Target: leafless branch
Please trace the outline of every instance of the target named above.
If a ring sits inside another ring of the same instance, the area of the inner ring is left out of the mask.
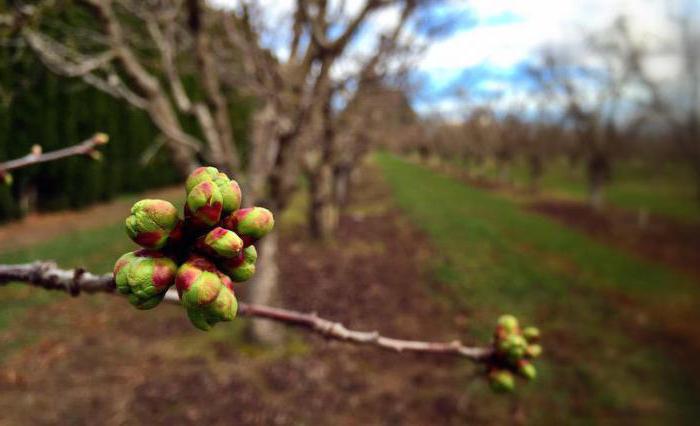
[[[475,362],[484,362],[493,356],[493,350],[490,346],[480,347],[465,346],[460,341],[442,342],[419,341],[398,339],[382,336],[378,331],[357,331],[346,328],[343,324],[319,317],[314,313],[306,313],[261,305],[239,303],[238,314],[242,316],[265,319],[306,329],[330,339],[344,341],[360,345],[372,346],[391,351],[455,356],[468,359]],[[81,269],[66,270],[58,268],[55,263],[48,261],[37,261],[32,263],[8,265],[0,265],[0,286],[15,281],[50,290],[60,290],[77,297],[81,292],[92,293],[106,292],[114,294],[115,286],[112,274],[96,275]],[[176,291],[170,290],[166,295],[165,300],[172,303],[180,303]]]
[[[8,161],[0,164],[0,174],[4,174],[13,170],[33,165],[65,158],[78,155],[89,155],[96,152],[96,148],[106,143],[108,139],[107,135],[103,133],[98,133],[90,138],[78,144],[65,148],[49,152],[42,153],[40,146],[36,145],[32,152],[25,156],[17,159]]]

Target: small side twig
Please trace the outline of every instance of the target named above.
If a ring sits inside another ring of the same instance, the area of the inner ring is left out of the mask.
[[[44,153],[39,145],[35,145],[30,153],[25,156],[12,160],[0,163],[0,176],[5,175],[9,172],[17,169],[33,165],[61,159],[78,155],[87,155],[95,157],[99,154],[96,148],[108,142],[108,136],[103,133],[97,133],[85,141],[75,145],[53,151]]]
[[[279,322],[286,325],[304,328],[328,338],[358,344],[371,346],[393,351],[457,356],[476,362],[486,362],[493,354],[493,348],[489,346],[479,347],[465,346],[460,341],[442,342],[420,341],[398,339],[382,336],[378,331],[359,331],[346,328],[343,324],[319,317],[314,313],[306,313],[261,305],[239,303],[238,314],[242,316],[265,319]],[[112,274],[96,275],[81,269],[67,270],[58,268],[54,262],[46,261],[37,261],[32,263],[8,265],[0,265],[0,285],[12,282],[22,282],[46,289],[64,291],[76,296],[80,293],[114,292],[115,286]],[[165,302],[179,303],[177,292],[172,289],[166,293]]]

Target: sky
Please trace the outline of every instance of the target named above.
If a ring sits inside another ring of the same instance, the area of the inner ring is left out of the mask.
[[[653,43],[668,37],[672,30],[668,18],[668,0],[446,0],[438,11],[438,15],[457,16],[459,25],[448,35],[432,42],[428,48],[418,59],[413,70],[421,88],[413,100],[414,108],[424,114],[439,112],[448,115],[460,114],[464,110],[465,98],[454,95],[458,88],[484,96],[500,92],[499,102],[506,105],[524,97],[522,85],[518,78],[522,65],[534,56],[544,46],[553,44],[565,48],[576,49],[583,41],[583,35],[610,25],[616,17],[622,14],[628,17],[635,35]],[[388,8],[374,15],[353,47],[353,55],[361,54],[376,38],[376,31],[390,27],[398,18],[398,9]],[[267,21],[273,28],[288,19],[294,0],[259,0]],[[668,58],[660,58],[652,66],[654,75],[660,78],[670,78],[673,72],[673,61]],[[279,40],[267,41],[281,56],[285,53]],[[236,2],[231,0],[211,0],[214,4],[229,7]],[[365,1],[353,0],[347,2],[350,9],[358,9]],[[339,74],[353,66],[341,63],[335,73]],[[414,27],[412,36],[420,38],[420,34]]]
[[[464,100],[449,94],[457,86],[469,92],[501,93],[500,103],[505,105],[524,97],[522,81],[518,78],[523,64],[537,55],[544,46],[553,45],[576,52],[584,42],[584,34],[604,28],[612,23],[616,17],[623,15],[627,16],[636,35],[652,42],[668,37],[670,30],[668,22],[665,0],[474,0],[451,2],[451,8],[472,12],[473,24],[432,45],[421,60],[419,66],[420,72],[426,76],[427,86],[425,99],[419,99],[415,106],[422,112],[442,112],[447,114],[460,111]],[[665,77],[672,72],[661,68],[670,61],[654,64],[653,73],[658,77]]]

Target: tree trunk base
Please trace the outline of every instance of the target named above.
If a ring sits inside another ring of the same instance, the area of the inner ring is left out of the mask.
[[[249,284],[249,299],[251,303],[256,304],[274,305],[278,298],[277,292],[279,271],[277,261],[278,239],[277,234],[273,232],[264,238],[259,245],[260,254],[256,268],[258,272]],[[275,345],[281,343],[284,337],[283,330],[281,326],[270,321],[258,320],[252,320],[246,332],[247,337],[253,342],[268,345]]]

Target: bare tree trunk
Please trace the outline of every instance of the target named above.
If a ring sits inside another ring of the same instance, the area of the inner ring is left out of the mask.
[[[503,183],[510,183],[511,178],[510,167],[510,160],[503,160],[503,159],[499,161],[499,180]]]
[[[540,182],[543,172],[543,168],[542,159],[540,155],[536,154],[532,154],[529,158],[530,186],[530,190],[534,193],[538,193],[540,188]]]
[[[21,213],[23,215],[36,212],[37,208],[38,193],[36,185],[32,183],[28,183],[22,187],[19,196],[19,200],[18,202]]]
[[[426,164],[429,162],[430,155],[430,151],[429,148],[425,145],[421,145],[418,149],[419,157],[421,163]]]
[[[277,262],[278,244],[278,236],[275,231],[264,238],[257,246],[259,255],[256,267],[257,272],[250,284],[249,299],[250,303],[259,304],[272,305],[276,304],[278,297],[277,288],[279,271]],[[250,326],[247,332],[249,337],[256,342],[271,345],[277,344],[283,339],[283,332],[281,327],[276,323],[269,321],[252,321]]]
[[[592,208],[596,211],[601,211],[603,208],[605,199],[604,194],[604,186],[598,181],[591,181],[589,191],[589,201]]]
[[[334,182],[332,166],[324,163],[317,172],[309,176],[309,186],[311,201],[309,204],[308,219],[311,236],[316,239],[328,239],[332,236],[338,225],[339,214],[338,207],[335,201],[333,191]]]
[[[602,210],[605,201],[604,194],[604,188],[610,178],[610,163],[607,157],[601,153],[593,153],[588,161],[588,167],[589,199],[591,207],[595,210],[598,211]]]
[[[347,204],[350,184],[350,177],[352,172],[352,168],[346,165],[338,165],[334,170],[334,195],[335,201],[338,207],[341,208]]]

